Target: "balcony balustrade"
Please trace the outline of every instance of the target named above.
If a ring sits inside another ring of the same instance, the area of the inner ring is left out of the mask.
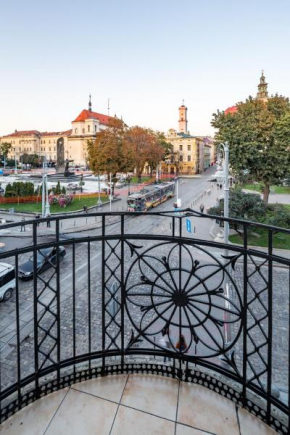
[[[281,434],[289,433],[289,386],[290,380],[289,347],[290,339],[289,330],[290,260],[286,253],[275,249],[274,238],[278,231],[281,237],[289,237],[290,231],[239,220],[210,217],[188,209],[178,212],[146,213],[92,213],[85,216],[94,216],[96,225],[89,231],[74,233],[63,230],[63,223],[71,217],[54,217],[49,219],[51,225],[45,239],[41,233],[42,223],[46,226],[47,218],[24,223],[32,228],[27,246],[0,253],[0,261],[15,265],[16,285],[12,299],[4,303],[0,308],[9,304],[10,326],[1,332],[0,381],[1,423],[29,404],[42,397],[80,382],[113,375],[134,376],[139,374],[156,375],[202,386],[230,400],[263,421]],[[190,219],[196,228],[200,222],[207,222],[209,229],[213,219],[229,222],[243,234],[243,246],[198,239],[195,234],[186,232],[186,219]],[[267,249],[248,246],[248,235],[253,227],[262,229],[269,239]],[[23,283],[19,278],[22,262],[30,257],[34,276],[23,291]],[[38,256],[47,248],[55,249],[55,256],[48,260],[49,270],[39,270]],[[140,222],[140,227],[153,219],[157,224],[152,232],[131,233],[132,223]],[[20,224],[2,224],[1,229],[20,228]],[[63,246],[66,250],[66,257],[62,257]]]

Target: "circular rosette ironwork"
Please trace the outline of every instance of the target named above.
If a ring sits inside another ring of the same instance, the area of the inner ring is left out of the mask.
[[[189,356],[208,358],[224,354],[230,350],[234,345],[240,335],[242,314],[242,302],[238,288],[232,276],[232,270],[239,256],[217,257],[207,249],[183,243],[164,242],[149,248],[142,253],[136,253],[137,257],[130,267],[126,277],[126,311],[135,330],[134,337],[144,339],[155,348]]]

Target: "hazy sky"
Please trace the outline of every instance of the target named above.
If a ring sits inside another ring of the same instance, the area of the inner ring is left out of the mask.
[[[71,128],[71,121],[88,105],[88,93],[92,94],[93,110],[107,114],[107,100],[109,96],[112,115],[122,116],[128,125],[139,125],[165,131],[172,127],[177,129],[178,107],[184,98],[188,111],[189,129],[192,134],[206,135],[213,132],[210,124],[211,116],[218,108],[222,110],[247,97],[256,94],[260,73],[264,69],[270,92],[290,96],[290,0],[197,0],[73,0],[0,0],[0,135],[8,134],[15,130],[34,129],[41,131],[65,130]]]

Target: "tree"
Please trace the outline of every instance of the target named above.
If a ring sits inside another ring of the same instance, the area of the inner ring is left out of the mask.
[[[40,158],[37,154],[29,154],[25,153],[21,155],[20,158],[21,163],[25,164],[25,165],[29,164],[32,166],[40,166],[41,163]]]
[[[237,104],[238,111],[233,114],[226,114],[218,111],[213,116],[212,125],[219,130],[216,135],[216,144],[227,141],[230,147],[230,164],[235,174],[239,176],[243,174],[245,170],[249,170],[249,175],[256,181],[263,183],[264,187],[264,200],[267,204],[271,184],[280,183],[289,171],[290,161],[290,107],[289,100],[282,96],[276,95],[268,99],[267,103],[249,97],[246,102]]]
[[[229,217],[237,219],[244,219],[252,221],[258,221],[260,222],[264,220],[266,216],[267,207],[265,203],[261,198],[259,194],[246,193],[241,190],[241,188],[230,189],[229,212]],[[218,205],[209,209],[208,214],[220,216],[223,216],[224,208],[224,199],[221,199]],[[238,228],[236,225],[235,228],[238,232]]]
[[[158,134],[149,129],[143,128],[138,126],[134,126],[127,131],[126,139],[128,148],[131,150],[131,154],[133,158],[134,167],[139,180],[141,180],[141,176],[146,162],[148,163],[150,167],[151,173],[158,163],[163,159],[164,155],[164,149],[160,143],[161,139]]]
[[[3,157],[3,160],[6,160],[9,152],[11,150],[12,146],[12,144],[7,142],[3,142],[0,146],[0,153]]]
[[[156,170],[156,165],[160,163],[164,158],[167,152],[168,144],[163,133],[157,132],[151,131],[153,130],[148,130],[149,135],[148,138],[147,153],[147,157],[146,161],[150,169],[150,175],[152,176],[154,168]]]
[[[125,135],[126,133],[126,127],[123,121],[113,117],[110,122],[108,128],[98,133],[95,141],[87,141],[88,159],[88,163],[94,174],[105,173],[109,176],[110,172],[114,177],[117,172],[124,172],[131,168],[133,164],[132,150],[128,147]]]

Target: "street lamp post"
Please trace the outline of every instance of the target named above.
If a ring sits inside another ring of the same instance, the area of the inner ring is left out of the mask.
[[[224,176],[225,174],[224,181],[224,217],[227,218],[229,217],[229,147],[227,142],[226,141],[224,145],[223,143],[224,155],[225,159],[224,160]],[[229,222],[224,222],[224,240],[225,244],[228,244],[229,236]]]
[[[102,205],[102,203],[100,195],[100,174],[98,171],[98,199],[97,203],[98,209],[101,209]]]
[[[15,161],[15,168],[14,172],[17,176],[18,171],[17,173],[17,167],[16,152],[16,147],[14,148],[15,154],[14,153]]]
[[[229,217],[229,147],[227,142],[219,145],[223,148],[224,154],[224,163],[223,167],[224,177],[224,217],[227,218]],[[225,307],[226,309],[224,314],[225,320],[224,326],[225,342],[230,344],[231,340],[231,332],[230,315],[228,310],[231,308],[229,300],[230,298],[229,285],[227,271],[227,267],[225,267],[225,276],[224,280],[225,292],[226,299],[225,300]],[[227,262],[228,252],[227,246],[229,239],[229,222],[224,220],[224,242],[226,246],[224,252],[224,259],[225,263]]]
[[[128,196],[131,195],[130,189],[130,185],[132,178],[130,176],[127,178],[128,184]]]
[[[50,214],[50,208],[48,194],[47,171],[46,173],[46,158],[44,155],[43,165],[42,184],[42,216],[43,218],[49,216]]]

